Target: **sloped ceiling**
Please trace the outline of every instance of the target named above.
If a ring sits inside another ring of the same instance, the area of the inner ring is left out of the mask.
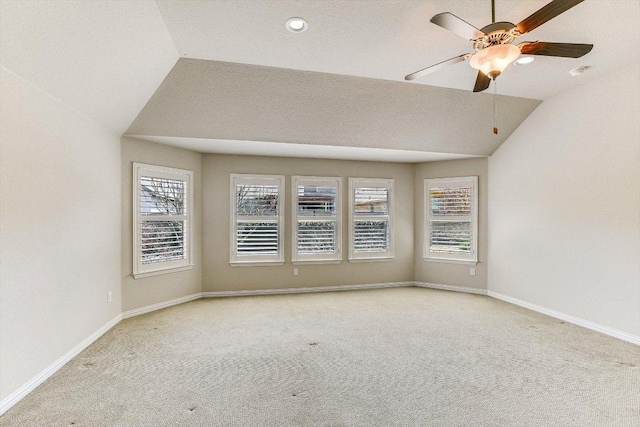
[[[206,151],[246,153],[274,151],[282,155],[315,155],[318,151],[366,159],[435,158],[491,154],[537,105],[538,101],[581,84],[638,59],[640,2],[628,0],[587,0],[530,34],[533,40],[595,43],[594,51],[580,60],[539,57],[530,67],[510,67],[499,80],[499,96],[499,136],[492,135],[491,95],[470,93],[475,73],[465,62],[416,82],[402,82],[405,74],[469,50],[468,42],[428,22],[432,15],[449,10],[479,27],[489,22],[489,0],[410,0],[354,1],[341,0],[209,1],[139,0],[27,1],[1,0],[0,5],[0,64],[121,136],[125,132],[166,143]],[[497,0],[497,18],[517,21],[543,6],[548,0]],[[294,15],[308,19],[310,29],[297,35],[286,30],[283,23]],[[571,79],[566,71],[578,65],[590,65],[594,68],[578,79]],[[396,150],[393,157],[386,150]]]
[[[245,141],[262,141],[306,145],[310,144],[480,155],[490,155],[536,107],[541,101],[500,95],[498,100],[500,111],[500,134],[492,134],[493,95],[445,88],[331,74],[205,60],[181,59],[167,77],[126,133],[130,135],[180,137]]]
[[[491,23],[491,0],[383,0],[361,1],[337,0],[213,1],[157,0],[158,6],[181,56],[191,58],[243,63],[401,81],[407,74],[467,52],[474,52],[470,42],[429,22],[436,13],[450,12],[479,28]],[[508,68],[498,80],[498,89],[501,94],[538,99],[545,99],[637,62],[637,50],[640,43],[640,0],[586,0],[517,40],[580,43],[592,43],[596,47],[581,59],[544,57],[540,56],[531,65]],[[460,63],[407,84],[414,85],[429,85],[472,90],[477,72],[466,63]],[[496,0],[496,20],[517,23],[552,0]],[[296,34],[285,29],[285,20],[296,15],[305,18],[309,25],[305,32]],[[581,78],[572,78],[567,71],[583,65],[592,66]]]
[[[119,1],[86,0],[78,1],[11,1],[1,0],[0,5],[0,62],[5,67],[119,135],[126,130],[168,73],[179,57],[155,2],[151,0]]]

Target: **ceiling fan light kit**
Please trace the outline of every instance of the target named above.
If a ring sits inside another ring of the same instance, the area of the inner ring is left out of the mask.
[[[478,70],[489,77],[494,79],[500,75],[508,65],[514,61],[520,56],[521,52],[519,48],[511,44],[498,44],[482,49],[470,58],[470,66]]]
[[[435,24],[471,41],[476,52],[475,54],[467,53],[436,64],[405,76],[405,80],[413,80],[441,69],[447,66],[470,59],[470,66],[478,70],[476,81],[473,91],[480,92],[488,89],[493,79],[495,94],[495,79],[512,63],[518,59],[521,54],[531,58],[533,55],[578,58],[583,56],[592,50],[593,45],[589,44],[558,43],[540,42],[522,42],[516,45],[512,44],[515,39],[529,32],[578,4],[584,0],[554,0],[549,3],[516,25],[509,22],[495,22],[495,0],[492,0],[492,23],[479,29],[450,13],[446,12],[434,16],[430,21]],[[494,133],[497,133],[497,126],[494,126]],[[521,63],[530,63],[532,59]],[[494,96],[494,113],[496,109]]]

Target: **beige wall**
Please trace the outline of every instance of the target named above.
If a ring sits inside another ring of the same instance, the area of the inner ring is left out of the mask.
[[[247,290],[288,288],[412,281],[414,273],[413,256],[413,165],[388,163],[242,156],[209,154],[203,156],[203,291]],[[343,200],[346,206],[348,198],[348,177],[395,178],[395,259],[391,261],[350,263],[346,258],[348,245],[347,210],[343,209],[343,261],[339,264],[299,265],[299,276],[293,276],[293,266],[291,260],[291,175],[328,176],[343,176]],[[285,264],[281,266],[267,266],[233,267],[229,265],[230,190],[229,173],[281,174],[286,175],[285,234]]]
[[[640,336],[640,125],[640,66],[635,65],[545,101],[533,113],[492,156],[489,161],[490,191],[489,290],[631,334]]]
[[[122,309],[126,311],[201,292],[202,278],[202,264],[201,249],[202,245],[201,194],[201,155],[196,152],[126,137],[122,137],[121,142],[122,146],[121,153],[122,184],[121,188],[122,206],[121,216],[122,226],[121,236],[122,254],[121,262],[122,280]],[[132,253],[133,249],[132,231],[133,217],[132,182],[134,162],[191,170],[194,174],[194,248],[193,261],[195,266],[189,270],[136,279],[132,277],[133,265]]]
[[[121,311],[120,280],[120,147],[119,137],[6,69],[0,67],[0,257],[0,399],[6,398],[118,315]],[[112,291],[112,303],[107,302],[107,291]]]
[[[415,261],[415,280],[419,282],[425,282],[481,289],[486,289],[487,281],[487,238],[488,168],[487,158],[478,158],[476,159],[459,160],[425,163],[416,165],[415,178],[415,247],[414,251]],[[474,266],[462,264],[456,264],[433,261],[427,261],[423,259],[424,248],[423,244],[425,228],[424,211],[424,180],[428,178],[439,178],[460,177],[464,176],[478,176],[478,220],[479,224],[478,235],[478,264]],[[470,268],[476,268],[476,276],[470,276]]]

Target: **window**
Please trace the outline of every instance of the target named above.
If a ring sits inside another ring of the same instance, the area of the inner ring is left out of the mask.
[[[293,214],[292,219],[293,225],[292,262],[328,262],[341,260],[341,178],[329,178],[294,176],[292,180],[293,204]]]
[[[133,163],[134,227],[133,276],[137,278],[191,268],[193,199],[193,172],[165,167]]]
[[[477,177],[462,177],[460,178],[436,179],[425,179],[425,211],[426,215],[425,234],[425,259],[463,261],[477,263]]]
[[[388,259],[393,258],[393,193],[394,179],[371,179],[349,178],[350,220],[350,240],[349,261],[363,260]]]
[[[230,256],[231,265],[244,263],[257,265],[262,264],[284,263],[283,248],[284,204],[284,176],[278,175],[253,175],[231,174],[231,204],[232,210]]]

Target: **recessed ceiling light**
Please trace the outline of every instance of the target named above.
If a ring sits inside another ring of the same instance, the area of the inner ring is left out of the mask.
[[[531,56],[522,56],[513,63],[516,65],[522,65],[529,64],[535,60],[535,57]]]
[[[298,33],[298,32],[302,32],[306,30],[308,26],[307,22],[302,18],[298,17],[291,17],[293,18],[289,18],[286,22],[286,28],[290,31]]]

